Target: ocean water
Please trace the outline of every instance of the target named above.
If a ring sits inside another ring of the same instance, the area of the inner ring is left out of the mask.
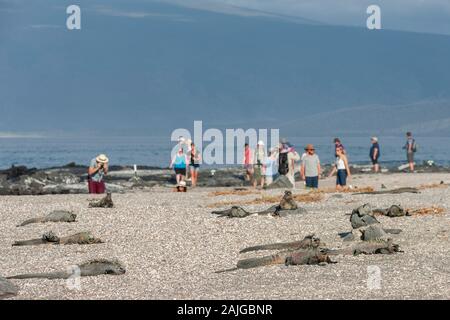
[[[168,167],[170,160],[170,152],[177,142],[172,142],[169,137],[119,137],[97,138],[0,138],[0,168],[4,169],[13,165],[25,165],[29,167],[44,168],[64,165],[71,162],[88,165],[91,159],[101,152],[108,155],[112,165],[130,165],[134,164],[163,167]],[[420,163],[425,160],[432,160],[441,165],[450,165],[450,138],[444,137],[416,137],[419,148],[416,154],[416,162]],[[380,137],[381,163],[390,166],[398,165],[406,162],[405,151],[401,149],[405,142],[404,137]],[[301,154],[306,143],[313,143],[322,163],[331,163],[334,159],[334,149],[333,138],[319,137],[290,137],[290,141]],[[370,139],[366,137],[340,137],[348,153],[350,163],[369,164],[369,157]],[[210,142],[204,142],[203,148],[207,146]],[[226,151],[230,151],[233,147],[228,147]]]

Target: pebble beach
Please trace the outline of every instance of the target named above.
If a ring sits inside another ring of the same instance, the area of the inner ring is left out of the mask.
[[[118,259],[126,266],[126,274],[118,276],[105,275],[94,277],[83,277],[77,285],[64,280],[29,279],[11,281],[20,288],[18,295],[10,299],[310,299],[450,299],[450,187],[450,173],[395,173],[354,175],[351,184],[359,188],[370,187],[380,191],[382,183],[389,189],[401,187],[421,187],[419,194],[360,195],[331,192],[335,180],[331,178],[321,181],[322,192],[320,200],[298,204],[308,210],[305,214],[280,218],[268,216],[252,216],[240,219],[218,218],[210,213],[216,208],[227,209],[232,202],[251,211],[263,210],[274,203],[251,203],[253,199],[282,195],[285,190],[251,190],[242,194],[231,192],[234,188],[217,188],[199,187],[184,193],[174,193],[171,188],[161,186],[124,193],[113,194],[114,209],[88,208],[88,201],[93,196],[85,194],[67,194],[32,196],[0,196],[0,276],[5,277],[25,273],[59,271],[91,259]],[[271,254],[275,252],[239,253],[245,247],[262,244],[295,241],[314,233],[330,248],[340,248],[352,245],[341,240],[338,233],[351,230],[348,214],[355,208],[368,202],[375,208],[386,208],[395,203],[412,210],[434,207],[441,208],[441,212],[393,218],[377,216],[384,228],[402,228],[401,234],[391,236],[404,252],[388,255],[333,256],[337,263],[324,266],[289,266],[279,265],[221,273],[215,271],[235,267],[238,259]],[[88,230],[105,243],[92,245],[51,245],[12,247],[13,241],[39,238],[44,232],[51,231],[62,236]],[[75,223],[38,223],[20,227],[15,226],[28,218],[43,216],[57,209],[71,210],[78,215]],[[377,270],[380,276],[376,287],[370,285],[370,270]],[[307,194],[302,182],[298,182],[293,194]]]

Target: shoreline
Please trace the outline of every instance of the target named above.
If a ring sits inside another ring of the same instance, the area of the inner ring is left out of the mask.
[[[87,193],[87,166],[78,165],[73,162],[64,166],[41,169],[31,168],[24,166],[15,166],[5,170],[0,170],[0,195],[34,195],[57,194],[82,194]],[[137,176],[133,170],[133,166],[112,165],[105,179],[108,191],[114,193],[124,193],[139,189],[151,189],[155,187],[173,187],[175,183],[175,176],[173,170],[166,168],[161,168],[153,166],[138,166]],[[244,178],[244,169],[240,166],[224,168],[201,168],[199,172],[198,187],[249,187],[250,185]],[[415,173],[450,173],[450,167],[430,165],[426,162],[416,166]],[[358,174],[363,175],[372,174],[371,165],[351,165],[352,175]],[[399,173],[409,173],[408,169],[388,168],[382,166],[379,175],[389,175]],[[322,175],[327,176],[331,169],[331,165],[324,165]],[[299,173],[296,172],[296,182],[300,180]]]

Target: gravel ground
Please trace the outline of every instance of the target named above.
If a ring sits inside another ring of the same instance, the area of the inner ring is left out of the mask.
[[[89,209],[86,195],[0,196],[0,275],[5,276],[23,273],[65,270],[69,266],[94,258],[117,258],[125,264],[128,273],[121,276],[103,276],[82,278],[78,290],[73,289],[63,280],[32,279],[28,280],[12,280],[21,288],[17,299],[450,299],[450,267],[449,228],[450,188],[426,189],[419,194],[377,195],[326,194],[322,202],[302,204],[309,212],[305,215],[280,218],[253,216],[242,219],[222,219],[211,216],[208,204],[223,201],[254,199],[256,195],[212,197],[208,195],[213,189],[200,188],[184,193],[174,193],[169,189],[160,188],[133,193],[113,195],[116,207],[112,209]],[[234,267],[239,257],[238,250],[252,245],[301,239],[311,233],[315,233],[330,247],[345,247],[337,233],[350,230],[349,216],[344,216],[354,208],[367,202],[376,207],[386,207],[397,203],[409,208],[426,207],[436,205],[446,209],[445,214],[394,218],[379,217],[385,228],[403,228],[402,234],[393,236],[405,252],[393,255],[351,256],[332,257],[339,263],[325,266],[275,266],[217,274],[213,271]],[[391,188],[429,183],[450,182],[450,174],[382,174],[354,176],[352,183],[361,187],[369,185],[379,189],[382,183]],[[36,238],[49,229],[63,236],[88,229],[104,240],[105,244],[91,245],[11,247],[12,241]],[[17,229],[17,224],[28,218],[44,215],[55,209],[69,209],[78,214],[77,223],[59,223],[33,224]],[[374,268],[380,272],[380,287],[368,288],[369,273]],[[271,204],[247,206],[250,210],[266,208]],[[334,179],[322,181],[322,186],[333,186]],[[263,192],[269,195],[282,195],[282,190]],[[298,184],[297,193],[304,192],[302,185]]]

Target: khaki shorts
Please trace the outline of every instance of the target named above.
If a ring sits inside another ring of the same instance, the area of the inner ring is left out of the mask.
[[[261,166],[255,166],[254,169],[254,179],[258,181],[261,180],[262,176],[262,170]]]

